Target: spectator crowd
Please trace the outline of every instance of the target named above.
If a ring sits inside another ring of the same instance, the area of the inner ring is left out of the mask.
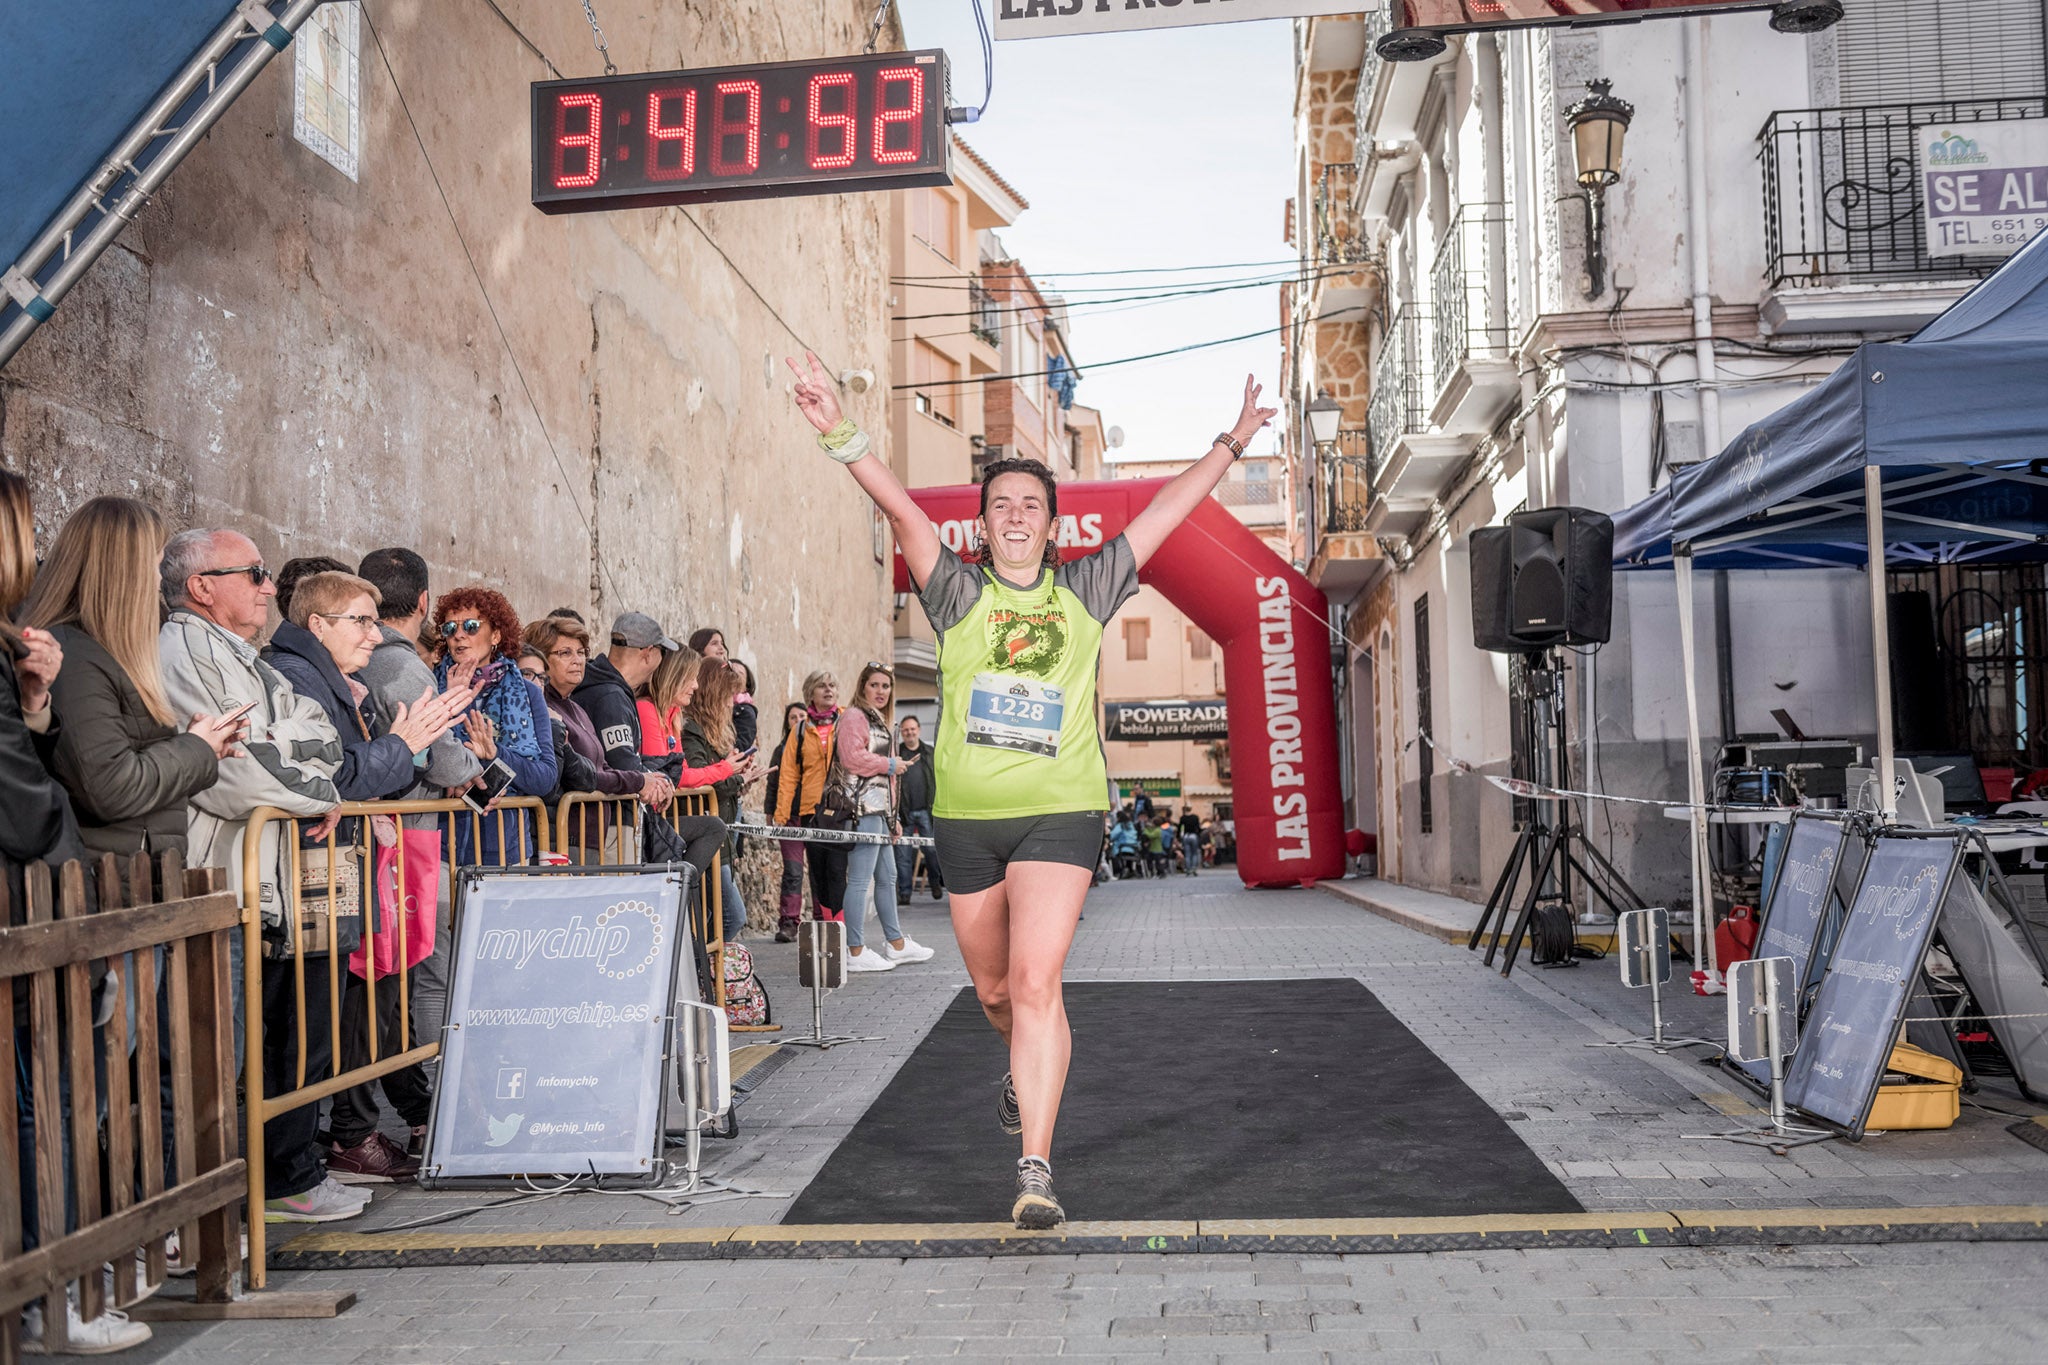
[[[188,867],[217,867],[262,920],[261,998],[242,1000],[241,937],[233,938],[237,1060],[275,1096],[367,1064],[373,1026],[381,1056],[401,1049],[400,991],[366,989],[360,939],[365,864],[414,835],[436,850],[452,836],[457,865],[542,861],[533,797],[552,809],[568,793],[595,793],[640,812],[631,825],[587,807],[560,837],[575,860],[621,862],[636,837],[641,861],[677,864],[705,877],[718,857],[724,936],[738,940],[746,924],[731,827],[751,786],[774,825],[930,835],[933,769],[915,717],[895,726],[892,670],[866,663],[845,703],[832,670],[812,671],[773,744],[763,746],[752,671],[710,626],[679,642],[652,616],[627,610],[601,636],[567,607],[525,622],[502,592],[476,585],[432,593],[425,559],[407,547],[376,548],[356,561],[294,558],[273,571],[251,538],[230,528],[172,531],[155,509],[131,498],[95,497],[68,517],[37,564],[28,484],[0,469],[0,847],[11,923],[23,923],[26,866],[178,851]],[[321,1223],[360,1215],[373,1185],[416,1175],[433,1093],[430,1071],[418,1064],[337,1093],[324,1122],[315,1102],[271,1120],[265,1128],[265,1220]],[[816,916],[845,919],[852,971],[883,972],[933,956],[902,930],[897,908],[922,860],[934,898],[944,885],[927,849],[784,840],[776,939],[795,937],[807,875]],[[35,1109],[25,990],[14,991],[24,1250],[78,1212],[36,1208]],[[438,1036],[446,994],[446,933],[432,955],[406,965],[415,1039]],[[72,1304],[72,1350],[115,1351],[147,1339],[148,1328],[112,1310],[83,1321]],[[260,824],[256,887],[242,885],[250,818],[265,807],[284,814]],[[349,953],[338,999],[328,999],[328,973],[295,962]],[[344,802],[443,802],[443,808],[343,815]],[[243,1010],[260,1011],[263,1055],[242,1061]],[[710,790],[717,814],[680,813],[677,791]],[[402,1143],[380,1131],[379,1089],[411,1137]],[[340,1011],[341,1056],[330,1056],[331,1011]],[[449,799],[463,799],[483,817],[444,813]],[[25,1314],[26,1340],[40,1342],[40,1314]],[[879,940],[863,932],[870,907],[881,925]]]

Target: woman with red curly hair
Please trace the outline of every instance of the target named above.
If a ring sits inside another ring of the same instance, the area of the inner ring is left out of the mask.
[[[507,599],[495,590],[466,586],[441,595],[432,614],[447,648],[435,672],[439,689],[464,688],[476,694],[473,708],[455,732],[488,768],[494,759],[502,760],[515,774],[507,796],[545,796],[554,789],[558,776],[551,721],[541,687],[523,677],[515,665],[521,641],[521,624]],[[457,819],[458,857],[467,862],[502,864],[529,862],[535,850],[528,812],[520,810],[513,819],[482,821],[482,847],[472,852],[468,846],[471,821]],[[504,848],[498,843],[501,822],[508,834]]]

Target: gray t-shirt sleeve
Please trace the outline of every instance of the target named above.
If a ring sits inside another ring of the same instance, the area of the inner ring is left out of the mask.
[[[941,635],[965,618],[980,597],[983,585],[981,571],[961,560],[955,552],[942,544],[934,568],[919,595],[920,602],[935,632]]]
[[[1056,582],[1074,593],[1096,621],[1106,624],[1120,607],[1139,591],[1138,571],[1133,554],[1125,537],[1120,534],[1094,554],[1062,565],[1056,570]]]

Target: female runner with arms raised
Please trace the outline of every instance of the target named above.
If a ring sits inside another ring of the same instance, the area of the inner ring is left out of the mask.
[[[870,439],[841,413],[836,387],[817,358],[807,353],[808,371],[791,359],[796,402],[828,454],[843,463],[889,522],[938,639],[942,712],[934,747],[938,795],[934,835],[958,942],[984,1012],[1010,1048],[1011,1067],[997,1110],[1005,1131],[1023,1136],[1013,1220],[1021,1228],[1050,1228],[1066,1218],[1052,1190],[1049,1155],[1072,1044],[1061,991],[1063,968],[1100,853],[1108,777],[1095,717],[1095,684],[1103,632],[1116,610],[1138,591],[1138,571],[1210,492],[1276,410],[1259,407],[1260,387],[1248,377],[1237,422],[1100,551],[1062,566],[1055,542],[1058,497],[1050,469],[1028,458],[996,461],[984,473],[974,563],[951,552],[886,464],[868,456]]]

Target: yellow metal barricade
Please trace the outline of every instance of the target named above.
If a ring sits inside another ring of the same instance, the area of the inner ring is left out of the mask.
[[[247,821],[242,849],[245,1051],[243,1070],[247,1129],[250,1284],[259,1288],[265,1283],[265,1124],[287,1113],[439,1055],[440,1041],[416,1042],[412,1036],[408,970],[365,974],[368,1064],[340,1071],[343,962],[334,945],[343,941],[347,919],[360,918],[360,944],[366,962],[374,962],[376,938],[384,927],[377,864],[376,818],[389,817],[399,828],[391,871],[397,962],[408,962],[408,930],[402,902],[407,882],[404,817],[440,816],[441,883],[452,897],[458,868],[478,865],[481,850],[496,845],[487,866],[520,866],[549,851],[552,829],[546,804],[537,797],[502,798],[483,814],[458,799],[342,803],[335,812],[353,833],[345,840],[331,824],[324,840],[302,848],[301,834],[323,822],[290,817],[272,807],[259,808]],[[269,946],[271,959],[292,962],[297,1067],[292,1087],[275,1095],[265,1095],[262,964]],[[307,956],[324,956],[330,1053],[336,1068],[326,1077],[308,1078]],[[267,872],[263,850],[266,827],[275,824],[278,853],[273,863],[288,874],[275,889],[281,909],[281,939],[267,946],[259,901]],[[398,991],[399,1047],[384,1056],[376,997],[379,989]],[[457,857],[466,842],[467,860]]]
[[[639,825],[646,805],[635,796],[614,796],[595,793],[569,793],[556,808],[556,847],[573,866],[627,866],[645,861]],[[721,850],[702,879],[702,892],[692,912],[695,929],[711,959],[714,1000],[721,1010],[725,1007]],[[716,793],[710,788],[678,790],[662,811],[664,817],[718,815]]]

